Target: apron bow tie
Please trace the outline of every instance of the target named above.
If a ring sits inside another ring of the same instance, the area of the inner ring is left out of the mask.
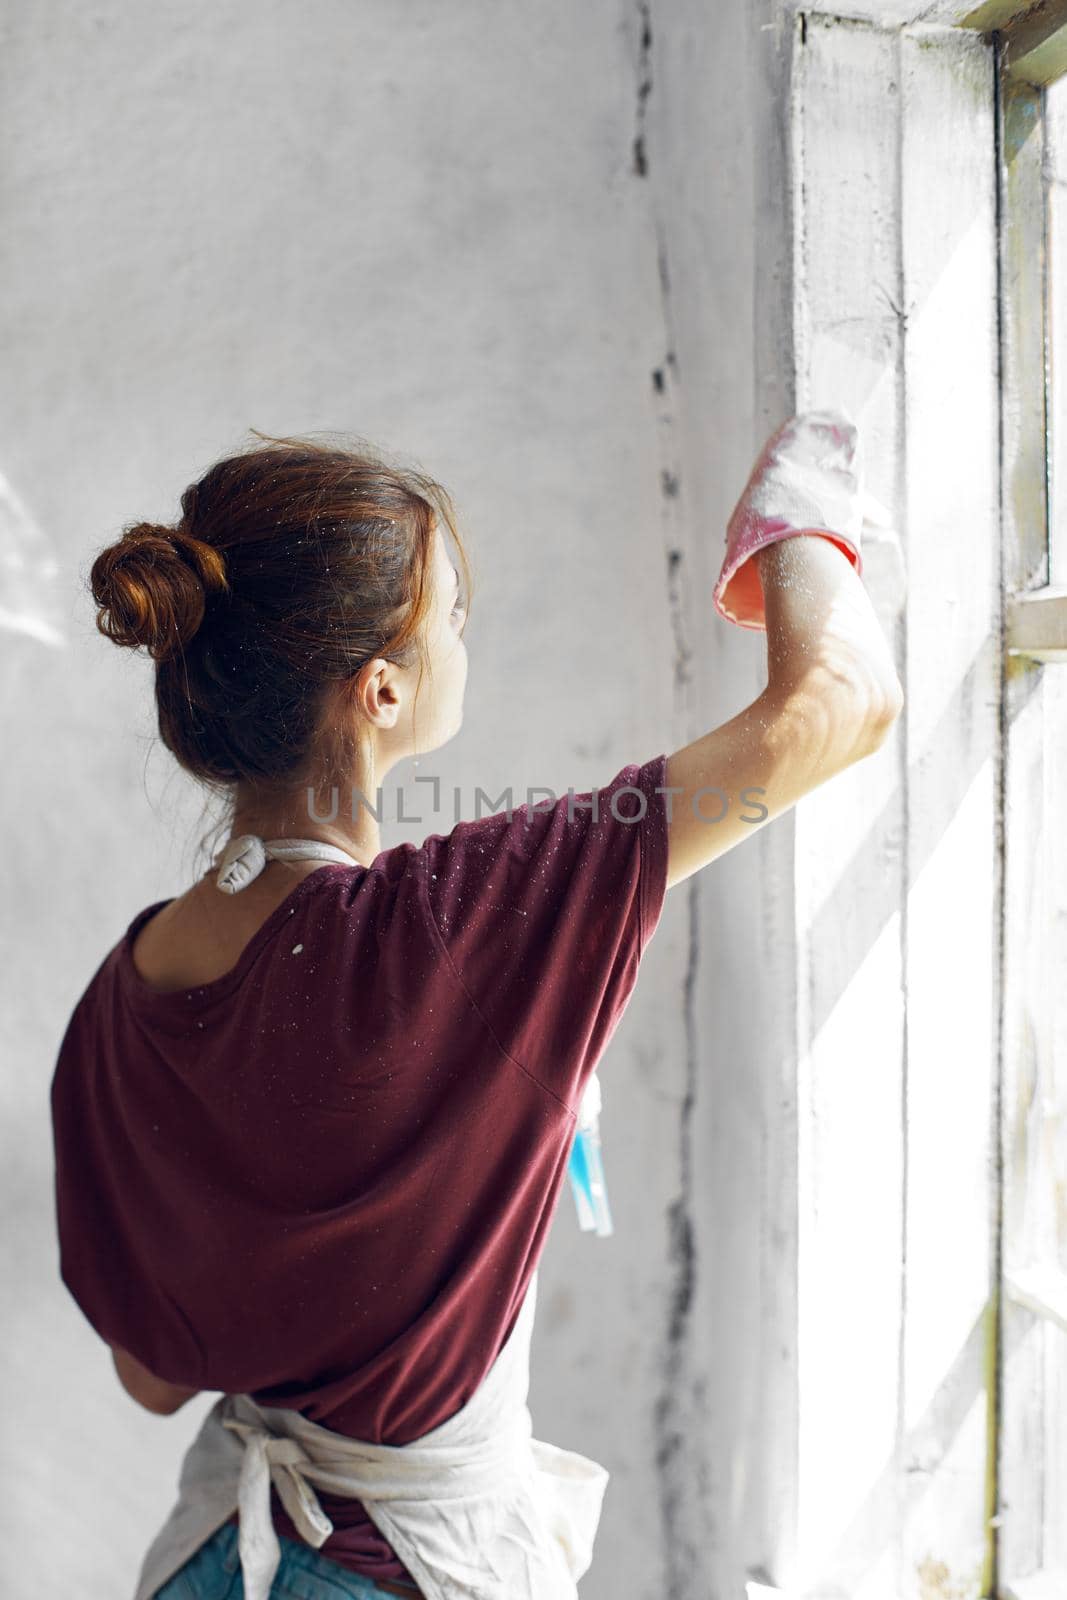
[[[271,1516],[270,1489],[272,1481],[285,1508],[303,1539],[318,1549],[333,1530],[333,1524],[323,1510],[316,1493],[300,1469],[312,1463],[303,1448],[293,1439],[275,1436],[258,1427],[232,1418],[224,1418],[224,1426],[241,1436],[245,1446],[238,1484],[240,1561],[247,1600],[269,1600],[270,1589],[281,1560],[281,1550]]]

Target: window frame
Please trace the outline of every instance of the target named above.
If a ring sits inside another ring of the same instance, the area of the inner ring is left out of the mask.
[[[1010,77],[1035,87],[1047,85],[1067,72],[1067,3],[1062,0],[993,0],[986,0],[960,19],[959,25],[983,33],[1000,46],[1002,70]]]
[[[1032,694],[1039,695],[1044,667],[1067,662],[1067,551],[1053,524],[1057,507],[1067,503],[1067,483],[1056,486],[1056,454],[1067,464],[1058,432],[1067,444],[1067,414],[1058,416],[1052,366],[1060,343],[1067,377],[1067,314],[1053,336],[1050,289],[1052,245],[1049,87],[1067,73],[1067,0],[1044,0],[997,29],[990,13],[1019,7],[996,0],[964,20],[972,25],[984,15],[994,24],[987,36],[995,57],[1001,498],[1004,672],[1000,761],[1010,790],[1033,774],[1033,727],[1016,742],[1015,721]],[[1045,1054],[1049,1043],[1022,1037],[1037,1001],[1022,971],[1033,912],[1019,886],[1036,867],[1032,821],[1018,801],[1004,809],[999,846],[1002,875],[1001,993],[1003,1000],[1000,1077],[1002,1086],[999,1245],[1001,1256],[1000,1292],[1005,1301],[1030,1313],[1040,1324],[1067,1332],[1067,1275],[1056,1260],[1018,1260],[1015,1235],[1005,1221],[1005,1191],[1014,1208],[1020,1202],[1009,1154],[1022,1114],[1015,1098],[1029,1071],[1038,1085],[1056,1077]],[[1057,1564],[1042,1510],[1024,1493],[1011,1515],[1040,1528],[1045,1564],[1021,1577],[1011,1572],[1021,1550],[1015,1538],[1002,1551],[998,1533],[995,1593],[999,1600],[1022,1600],[1045,1593],[1067,1593],[1067,1568]],[[996,1408],[998,1529],[1003,1521],[1002,1453],[1009,1400],[1004,1386],[1007,1347],[1001,1307]],[[1051,1391],[1041,1386],[1040,1415],[1047,1418]],[[1019,1483],[1008,1483],[1009,1505]]]
[[[1052,476],[1054,457],[1048,279],[1050,228],[1047,177],[1049,167],[1046,88],[1067,72],[1067,0],[1044,0],[989,33],[997,58],[999,192],[1000,196],[1001,314],[1004,329],[1001,403],[1004,417],[1002,459],[1010,483],[1013,467],[1042,460],[1045,471],[1028,475],[1041,489],[1005,510],[1009,548],[1005,621],[1007,654],[1046,664],[1067,662],[1067,584],[1049,580],[1053,571]],[[1017,0],[994,0],[964,19],[969,26],[980,26],[1017,9]],[[1036,148],[1025,148],[1035,119],[1042,129]],[[1038,584],[1033,583],[1035,557],[1041,556]]]

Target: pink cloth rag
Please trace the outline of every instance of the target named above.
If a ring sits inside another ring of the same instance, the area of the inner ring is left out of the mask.
[[[802,533],[822,534],[838,546],[861,574],[860,534],[863,521],[860,441],[857,427],[842,413],[828,410],[808,412],[788,419],[766,442],[727,526],[725,558],[712,596],[716,608],[725,619],[745,628],[765,630],[763,592],[754,554],[778,540]]]

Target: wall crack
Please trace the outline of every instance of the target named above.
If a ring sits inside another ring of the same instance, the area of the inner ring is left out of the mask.
[[[708,1537],[705,1451],[711,1433],[706,1424],[706,1388],[694,1369],[692,1323],[698,1276],[698,1248],[694,1212],[692,1148],[698,1057],[695,1005],[696,983],[701,964],[698,873],[686,885],[688,944],[683,987],[684,1060],[682,1064],[683,1086],[677,1125],[677,1191],[666,1210],[670,1280],[658,1386],[652,1413],[657,1492],[663,1539],[663,1591],[671,1596],[696,1594],[705,1578]],[[678,420],[682,404],[667,233],[650,159],[647,121],[653,78],[653,23],[650,0],[636,0],[636,125],[632,148],[632,173],[648,183],[649,210],[655,248],[664,357],[651,373],[660,461],[660,499],[668,615],[673,645],[673,690],[672,723],[678,746],[689,738],[692,706],[692,651],[688,635],[688,612],[693,588],[687,572],[689,545]]]

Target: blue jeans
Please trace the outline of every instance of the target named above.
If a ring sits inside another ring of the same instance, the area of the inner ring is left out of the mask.
[[[382,1590],[372,1579],[347,1570],[306,1544],[280,1535],[281,1561],[270,1591],[271,1600],[380,1600],[395,1600],[389,1591]],[[237,1524],[224,1523],[155,1594],[152,1600],[244,1600],[244,1586],[240,1568]]]

